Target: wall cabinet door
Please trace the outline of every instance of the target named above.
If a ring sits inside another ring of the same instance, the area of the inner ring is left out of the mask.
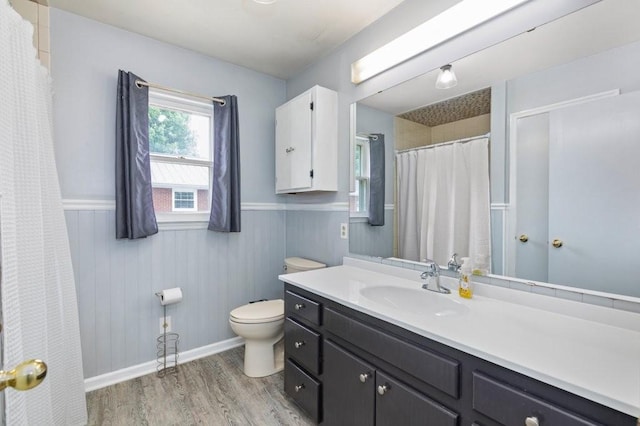
[[[347,352],[330,341],[325,341],[324,364],[324,392],[323,396],[324,408],[324,422],[328,425],[373,425],[375,412],[374,406],[375,396],[375,371],[373,367],[364,361]]]
[[[312,120],[312,112],[311,108],[312,98],[311,92],[307,92],[276,109],[276,192],[291,190],[303,190],[312,187],[312,179],[310,173],[312,169],[312,136],[311,132]]]
[[[314,191],[337,191],[337,136],[337,92],[319,86],[315,86],[276,109],[276,134],[275,155],[276,193],[292,193]]]

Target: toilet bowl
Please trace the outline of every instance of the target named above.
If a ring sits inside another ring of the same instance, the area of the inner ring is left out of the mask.
[[[245,340],[244,373],[250,377],[264,377],[283,370],[284,364],[284,345],[276,345],[284,337],[284,303],[283,299],[278,299],[246,304],[231,311],[229,319],[230,326],[234,332]],[[297,257],[285,258],[285,269],[288,273],[312,270],[326,267],[326,265],[310,260]]]
[[[248,377],[262,377],[270,375],[283,370],[283,360],[284,356],[281,350],[276,351],[274,347],[283,337],[284,311],[284,303],[282,299],[268,301],[256,302],[241,306],[231,311],[229,321],[231,327],[234,332],[245,339],[244,372]]]

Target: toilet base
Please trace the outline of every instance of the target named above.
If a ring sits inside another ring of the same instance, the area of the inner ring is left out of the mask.
[[[284,346],[279,342],[283,339],[284,333],[282,332],[275,338],[262,340],[250,339],[245,339],[244,370],[244,374],[249,377],[264,377],[274,374],[283,370],[284,366]]]

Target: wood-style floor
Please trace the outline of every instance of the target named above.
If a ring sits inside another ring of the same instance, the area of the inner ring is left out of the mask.
[[[279,425],[314,425],[283,392],[283,372],[264,378],[248,378],[242,372],[244,346],[226,352],[180,365],[177,374],[160,378],[152,374],[87,393],[89,425],[254,425],[258,426]]]

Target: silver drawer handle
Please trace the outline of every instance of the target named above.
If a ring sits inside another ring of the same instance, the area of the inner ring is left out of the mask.
[[[295,310],[300,310],[306,307],[305,306],[304,304],[295,304],[294,307]]]
[[[303,341],[299,341],[294,343],[295,348],[298,349],[305,345],[305,342]]]
[[[359,375],[359,378],[362,383],[365,383],[371,376],[371,374],[369,373],[363,373]]]
[[[383,395],[388,391],[390,390],[390,386],[387,384],[382,385],[378,386],[377,390],[379,395]]]
[[[537,417],[533,417],[527,417],[525,420],[525,426],[539,426],[539,422]]]
[[[301,385],[296,385],[294,388],[294,389],[296,393],[299,392],[305,388],[304,384],[299,384]]]

